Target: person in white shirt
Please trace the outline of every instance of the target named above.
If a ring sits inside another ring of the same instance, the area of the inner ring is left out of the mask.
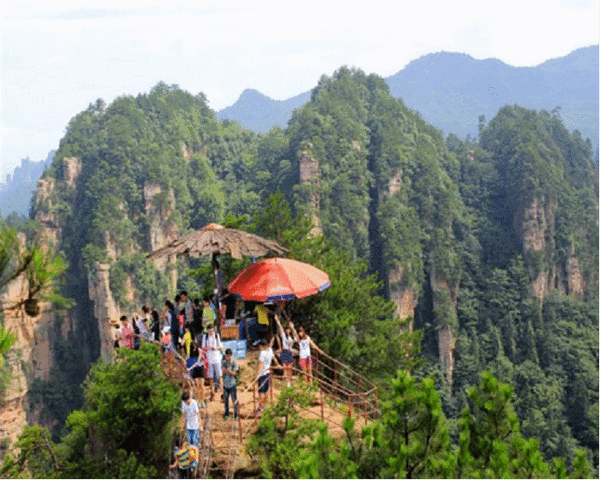
[[[186,420],[186,426],[188,441],[190,445],[198,446],[200,426],[199,417],[199,409],[196,401],[192,399],[189,392],[184,392],[182,395],[182,401],[181,408]]]
[[[136,323],[136,325],[140,333],[139,332],[140,344],[142,340],[143,341],[145,342],[149,341],[150,336],[150,332],[148,328],[147,317],[145,314],[144,316],[137,318]]]
[[[279,328],[281,340],[281,349],[280,358],[284,371],[284,377],[287,383],[287,387],[291,387],[292,372],[294,361],[292,350],[293,345],[298,339],[293,335],[292,328],[289,323],[284,330],[282,327],[278,315],[275,313],[275,320]]]
[[[142,316],[139,320],[138,327],[140,330],[142,340],[146,342],[150,341],[152,337],[152,333],[150,329],[151,323],[152,325],[152,320],[150,308],[143,304],[142,309]]]
[[[306,333],[304,327],[300,327],[297,335],[299,347],[299,361],[300,367],[303,373],[303,377],[308,381],[312,381],[312,367],[311,346],[315,351],[319,352],[320,350],[317,346]],[[291,330],[295,333],[295,329],[290,321]]]
[[[222,360],[221,350],[223,349],[219,335],[215,331],[214,325],[211,323],[208,327],[208,332],[202,337],[202,347],[206,352],[208,363],[208,370],[207,374],[209,379],[211,391],[209,401],[213,401],[215,392],[219,390],[219,386],[222,375],[221,366],[221,358]]]
[[[260,341],[260,350],[258,369],[258,383],[259,405],[257,413],[259,413],[263,410],[263,406],[270,387],[270,368],[274,355],[271,347],[273,339],[271,339],[271,345],[264,339]]]

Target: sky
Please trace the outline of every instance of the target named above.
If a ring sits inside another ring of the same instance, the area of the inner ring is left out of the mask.
[[[322,75],[330,75],[343,64],[388,78],[419,57],[440,51],[468,53],[476,59],[497,58],[512,66],[534,66],[552,58],[562,57],[579,48],[600,43],[600,0],[505,0],[501,1],[377,0],[350,2],[306,0],[302,2],[202,0],[187,2],[175,0],[138,2],[106,0],[93,7],[93,2],[4,0],[0,5],[0,183],[26,156],[35,162],[46,158],[49,151],[57,148],[71,118],[101,97],[107,104],[119,96],[146,93],[160,81],[177,85],[193,94],[204,92],[215,112],[234,103],[245,88],[251,88],[280,101],[312,89]]]

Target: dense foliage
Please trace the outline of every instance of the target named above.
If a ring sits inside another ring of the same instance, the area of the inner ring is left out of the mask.
[[[360,430],[351,416],[344,421],[345,435],[333,437],[327,426],[319,421],[303,419],[299,414],[299,409],[310,401],[310,390],[294,395],[284,391],[276,404],[265,413],[249,445],[249,452],[261,469],[261,474],[267,478],[565,478],[567,471],[564,458],[554,458],[551,463],[544,461],[537,438],[523,438],[519,430],[519,422],[511,404],[512,388],[500,383],[488,372],[482,373],[479,385],[469,391],[470,404],[464,409],[454,436],[448,426],[433,379],[429,378],[419,381],[400,370],[397,376],[391,380],[391,399],[382,403],[381,416]],[[573,461],[574,466],[569,472],[572,478],[587,478],[590,472],[585,460],[585,452],[579,451]]]
[[[64,433],[57,445],[53,442],[47,429],[37,426],[25,427],[16,445],[20,450],[16,456],[7,455],[0,471],[3,475],[15,478],[147,478],[166,474],[170,451],[172,427],[177,417],[180,400],[179,386],[166,379],[160,368],[160,351],[156,345],[145,344],[137,352],[125,349],[118,350],[115,364],[97,364],[90,373],[85,384],[85,405],[83,410],[73,410],[67,419]]]
[[[598,179],[590,142],[566,130],[558,112],[533,111],[516,106],[504,106],[488,124],[480,117],[479,143],[442,135],[392,95],[382,78],[343,67],[331,77],[322,77],[306,104],[295,111],[286,129],[276,128],[260,136],[228,121],[218,122],[203,97],[160,83],[147,94],[116,99],[109,107],[99,100],[71,121],[46,177],[60,184],[46,198],[39,193],[33,213],[52,211],[62,228],[61,249],[70,265],[68,295],[78,300],[76,336],[87,339],[85,359],[97,359],[100,339],[87,296],[87,278],[99,262],[110,265],[110,289],[123,308],[130,308],[131,300],[159,302],[167,295],[167,275],[142,261],[157,232],[183,232],[210,222],[243,219],[238,226],[284,242],[292,256],[323,268],[336,280],[324,294],[294,304],[291,311],[326,351],[379,380],[386,380],[400,367],[412,370],[416,378],[432,377],[448,422],[466,421],[460,414],[473,401],[467,392],[479,383],[479,372],[489,370],[502,382],[514,386],[513,404],[525,438],[537,437],[546,463],[557,455],[572,463],[576,448],[584,447],[596,469],[598,464]],[[191,291],[207,291],[180,267],[180,285]],[[402,363],[420,340],[422,365]],[[415,314],[413,319],[393,319],[394,303]],[[82,169],[73,183],[66,182],[74,156]],[[226,273],[243,264],[223,263]],[[83,379],[83,371],[71,377],[77,386]],[[324,235],[306,236],[316,226]],[[210,271],[201,261],[196,272]]]

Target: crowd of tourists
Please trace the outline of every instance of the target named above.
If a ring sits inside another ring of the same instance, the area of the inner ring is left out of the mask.
[[[289,320],[283,328],[278,313],[261,304],[247,306],[228,293],[226,288],[219,299],[214,295],[205,296],[201,303],[198,299],[192,300],[186,291],[181,291],[173,301],[166,300],[161,313],[144,305],[141,309],[141,315],[121,316],[119,324],[113,323],[115,330],[115,348],[139,349],[143,342],[158,342],[163,351],[169,353],[177,352],[185,361],[199,396],[196,401],[186,390],[182,395],[182,412],[185,418],[188,442],[177,448],[176,461],[171,467],[183,469],[196,463],[201,424],[199,418],[200,411],[221,392],[220,398],[224,404],[224,419],[229,419],[231,412],[229,403],[231,399],[234,420],[238,418],[237,385],[240,370],[231,348],[224,348],[218,330],[233,319],[250,315],[257,318],[260,334],[252,344],[260,348],[256,374],[259,398],[257,416],[263,411],[271,383],[270,373],[272,362],[281,365],[286,386],[291,387],[295,362],[293,348],[297,343],[301,378],[311,381],[312,373],[311,348],[319,350],[302,326],[296,331],[294,324]],[[279,361],[272,348],[276,342]],[[204,394],[207,382],[209,386],[208,396]],[[248,307],[251,311],[241,311]],[[276,328],[266,328],[271,325]]]

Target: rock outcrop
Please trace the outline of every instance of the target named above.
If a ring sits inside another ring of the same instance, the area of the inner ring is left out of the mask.
[[[587,287],[580,265],[580,260],[576,254],[574,243],[568,244],[568,253],[566,258],[560,259],[556,250],[556,240],[555,213],[558,203],[557,198],[534,197],[530,204],[522,206],[516,210],[513,216],[513,227],[517,236],[522,243],[522,248],[526,265],[533,280],[531,290],[534,297],[538,298],[541,304],[549,293],[556,290],[561,294],[571,295],[581,299],[584,298]],[[579,232],[579,236],[585,237],[584,232]]]
[[[41,244],[48,246],[51,250],[56,250],[60,244],[62,231],[62,226],[60,217],[57,211],[57,206],[52,194],[56,186],[55,179],[51,177],[42,178],[38,183],[38,187],[34,199],[34,203],[35,219],[42,227],[38,233],[38,237]]]
[[[63,159],[63,180],[67,187],[74,187],[75,183],[81,172],[82,168],[82,163],[77,158],[73,157],[67,157]]]
[[[418,304],[418,296],[412,287],[407,285],[405,279],[405,268],[401,265],[396,268],[391,268],[388,275],[389,289],[389,294],[390,300],[396,304],[397,314],[399,318],[403,319],[414,316],[414,311]],[[412,320],[409,325],[409,329],[412,330],[413,326]]]
[[[320,174],[319,171],[319,161],[311,152],[312,145],[309,141],[308,148],[302,152],[300,162],[300,184],[306,186],[308,190],[308,194],[307,203],[310,209],[312,217],[313,227],[310,233],[312,235],[318,235],[322,234],[322,229],[318,213],[320,208],[320,196],[318,191]]]
[[[112,319],[118,319],[121,315],[119,307],[113,298],[109,284],[109,272],[110,266],[107,264],[96,264],[94,268],[88,272],[88,294],[91,301],[93,302],[94,316],[98,323],[100,339],[100,357],[106,362],[112,361],[114,350],[115,331],[108,322]]]
[[[438,349],[441,368],[445,375],[448,385],[452,390],[454,367],[455,333],[452,328],[457,328],[457,316],[456,311],[459,288],[458,281],[450,281],[447,276],[437,270],[435,265],[431,266],[430,278],[433,295],[433,303],[434,313],[436,320],[436,328],[438,336]]]
[[[148,235],[148,239],[150,250],[153,251],[162,247],[175,239],[177,234],[177,225],[170,220],[175,207],[175,199],[172,189],[167,192],[163,192],[161,185],[144,183],[143,192],[145,204],[145,211],[149,228]]]
[[[21,431],[35,413],[30,410],[27,395],[30,382],[35,378],[48,379],[52,362],[50,347],[54,340],[53,323],[53,317],[48,304],[40,303],[40,312],[38,316],[31,317],[26,314],[21,304],[28,296],[28,281],[26,275],[22,274],[4,287],[0,293],[0,307],[4,315],[3,325],[5,330],[13,334],[16,339],[15,343],[7,353],[5,367],[7,374],[8,385],[2,397],[0,405],[0,442],[8,440],[13,445]],[[21,238],[23,248],[25,240]]]

